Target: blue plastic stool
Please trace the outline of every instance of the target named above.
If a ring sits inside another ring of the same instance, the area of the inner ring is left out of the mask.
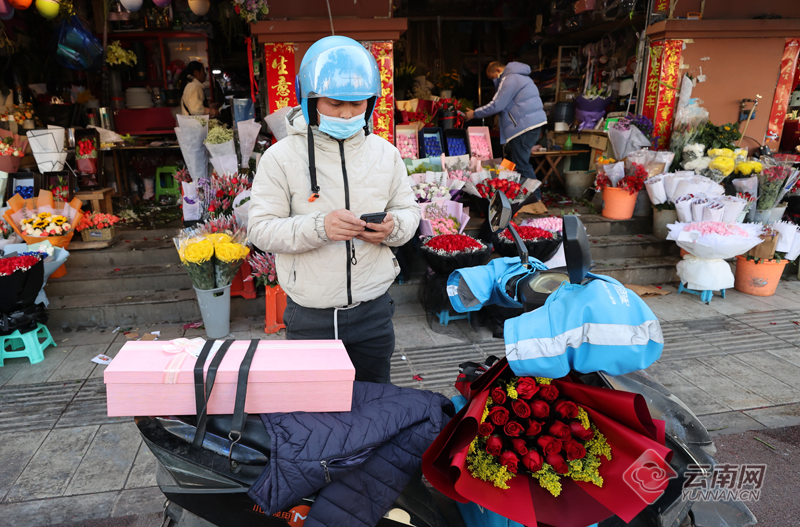
[[[174,177],[178,170],[177,166],[164,166],[158,168],[156,171],[155,182],[155,195],[154,197],[156,204],[160,204],[160,199],[162,195],[176,196],[180,198],[181,194],[181,189],[179,183]]]
[[[683,283],[680,283],[677,294],[684,292],[700,296],[702,302],[709,305],[713,297],[713,291],[711,290],[697,291],[684,287]],[[725,289],[721,289],[720,292],[722,298],[725,299],[726,295]]]
[[[447,309],[444,309],[438,313],[434,311],[434,315],[438,316],[440,325],[447,326],[450,321],[456,320],[460,320],[465,319],[471,322],[471,311],[465,314],[455,315],[449,313],[451,312]]]
[[[4,366],[4,359],[9,358],[28,358],[31,364],[35,364],[44,360],[44,350],[51,344],[55,347],[57,346],[47,327],[41,323],[37,323],[37,329],[25,333],[21,333],[17,330],[8,335],[0,336],[0,367]]]

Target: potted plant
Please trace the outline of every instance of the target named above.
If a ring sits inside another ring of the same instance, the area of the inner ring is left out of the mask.
[[[443,74],[438,78],[437,86],[440,90],[440,96],[443,98],[452,98],[452,91],[457,87],[460,82],[460,78],[457,71],[454,69],[449,72]]]
[[[623,220],[632,219],[639,191],[644,187],[644,182],[648,174],[645,168],[637,163],[631,163],[631,167],[626,175],[619,180],[615,186],[607,173],[598,173],[595,184],[597,190],[602,191],[603,203],[604,201],[602,216],[610,219]]]
[[[775,251],[778,241],[779,234],[770,227],[766,227],[760,237],[764,241],[744,255],[737,256],[734,288],[738,291],[755,296],[772,296],[775,292],[785,267],[789,261],[785,257],[785,253]]]
[[[275,258],[275,254],[265,253],[253,253],[247,259],[251,269],[251,280],[255,280],[257,286],[264,286],[266,295],[265,333],[272,334],[285,327],[283,316],[286,306],[286,294],[278,284]]]
[[[114,238],[115,232],[113,226],[120,221],[120,217],[109,214],[94,212],[82,217],[80,223],[76,226],[76,231],[81,233],[82,238],[84,242],[110,240]]]

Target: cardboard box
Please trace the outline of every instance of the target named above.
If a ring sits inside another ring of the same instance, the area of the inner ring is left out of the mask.
[[[354,368],[341,341],[283,341],[261,340],[250,369],[245,409],[247,413],[294,412],[334,412],[351,410],[352,387],[355,376]],[[193,371],[196,359],[186,351],[167,352],[175,347],[168,341],[131,341],[126,343],[103,373],[107,391],[108,416],[167,415],[196,415],[195,392]],[[208,414],[233,414],[239,366],[250,344],[247,339],[233,343],[219,366],[208,407]],[[206,374],[211,361],[210,357],[205,364]],[[165,373],[170,364],[175,373]]]
[[[598,150],[605,151],[608,146],[609,141],[607,136],[605,134],[601,135],[596,134],[592,134],[589,138],[589,146]]]
[[[778,242],[780,233],[777,233],[767,238],[761,243],[749,251],[746,255],[758,259],[773,259]]]

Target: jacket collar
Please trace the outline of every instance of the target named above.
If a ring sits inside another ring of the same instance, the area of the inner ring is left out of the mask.
[[[301,107],[297,106],[292,109],[286,116],[288,134],[301,136],[304,142],[307,140],[307,134],[308,126],[302,113]],[[319,131],[317,127],[313,125],[314,145],[322,151],[339,153],[339,140]],[[349,138],[344,140],[345,149],[357,149],[365,142],[366,138],[364,131],[362,129]]]

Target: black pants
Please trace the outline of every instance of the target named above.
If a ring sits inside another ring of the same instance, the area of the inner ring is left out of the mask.
[[[396,344],[392,319],[395,309],[394,302],[387,292],[375,299],[361,304],[351,309],[339,309],[337,313],[338,325],[338,338],[342,340],[355,369],[355,381],[390,384],[390,360]],[[335,338],[334,325],[334,309],[316,309],[299,306],[287,296],[287,305],[284,316],[288,340],[331,340]]]
[[[516,164],[515,170],[523,177],[532,179],[537,177],[533,168],[530,162],[531,150],[540,140],[542,128],[540,127],[526,132],[512,139],[505,144],[504,149],[505,157]],[[541,197],[541,190],[537,189],[534,194],[540,199]]]

